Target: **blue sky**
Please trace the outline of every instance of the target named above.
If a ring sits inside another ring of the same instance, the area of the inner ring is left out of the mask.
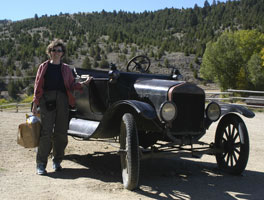
[[[46,14],[49,16],[52,15],[59,14],[60,12],[74,14],[72,13],[85,12],[102,11],[103,9],[110,12],[114,10],[118,11],[121,10],[131,12],[142,12],[146,10],[149,11],[153,11],[166,8],[192,8],[196,4],[202,8],[205,0],[73,0],[75,1],[67,0],[44,0],[40,1],[32,0],[0,0],[0,20],[7,19],[14,21],[28,18],[32,18],[36,13],[39,17]],[[212,4],[213,0],[208,0],[209,3]],[[220,0],[221,2],[225,2],[227,0]]]

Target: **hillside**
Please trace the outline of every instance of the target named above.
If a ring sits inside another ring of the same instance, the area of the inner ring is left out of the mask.
[[[133,13],[122,11],[107,12],[103,10],[101,12],[87,13],[78,13],[71,15],[66,13],[62,13],[52,16],[39,16],[35,15],[33,18],[20,21],[13,22],[6,20],[0,20],[0,78],[0,91],[7,90],[8,86],[5,77],[28,77],[29,79],[20,82],[16,80],[19,92],[23,92],[26,86],[31,85],[27,92],[32,94],[32,81],[37,69],[38,64],[48,58],[45,54],[45,49],[50,40],[54,38],[62,38],[67,45],[67,53],[65,59],[66,62],[75,67],[98,68],[105,68],[111,62],[116,64],[118,68],[124,68],[128,60],[135,55],[144,54],[148,55],[151,59],[153,73],[168,73],[168,67],[173,66],[179,68],[186,79],[194,82],[198,82],[199,65],[206,47],[206,43],[211,40],[215,41],[221,34],[224,30],[255,29],[264,33],[264,0],[241,0],[239,1],[229,1],[226,3],[222,3],[214,1],[211,6],[206,0],[203,8],[197,6],[196,4],[194,8],[186,9],[179,9],[169,8],[153,12]]]

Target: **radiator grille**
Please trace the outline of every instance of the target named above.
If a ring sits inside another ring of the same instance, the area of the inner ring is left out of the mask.
[[[173,121],[172,126],[172,131],[175,132],[198,132],[202,130],[203,130],[204,110],[205,103],[205,98],[204,94],[190,94],[174,93],[173,96],[173,101],[177,106],[178,110],[178,114],[176,119]]]

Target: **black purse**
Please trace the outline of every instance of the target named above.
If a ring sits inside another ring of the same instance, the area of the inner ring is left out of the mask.
[[[51,101],[46,101],[45,104],[46,108],[48,111],[52,111],[56,109],[56,100],[49,100]]]
[[[55,100],[46,100],[45,96],[44,95],[46,109],[49,111],[52,111],[56,109],[56,101],[57,97],[57,93],[56,91],[56,96]]]

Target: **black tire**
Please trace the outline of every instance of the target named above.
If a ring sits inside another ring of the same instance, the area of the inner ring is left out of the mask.
[[[138,187],[139,173],[140,164],[139,159],[139,150],[138,135],[135,121],[133,115],[129,113],[127,113],[123,115],[121,123],[120,134],[120,149],[121,155],[120,153],[121,164],[122,176],[124,188],[128,189],[129,190],[133,190]]]
[[[215,139],[215,143],[216,147],[224,150],[224,152],[216,154],[216,160],[219,168],[224,171],[234,175],[239,175],[243,172],[246,167],[248,161],[249,153],[249,141],[248,132],[244,122],[238,115],[233,114],[229,114],[222,119],[219,124],[217,128]]]

